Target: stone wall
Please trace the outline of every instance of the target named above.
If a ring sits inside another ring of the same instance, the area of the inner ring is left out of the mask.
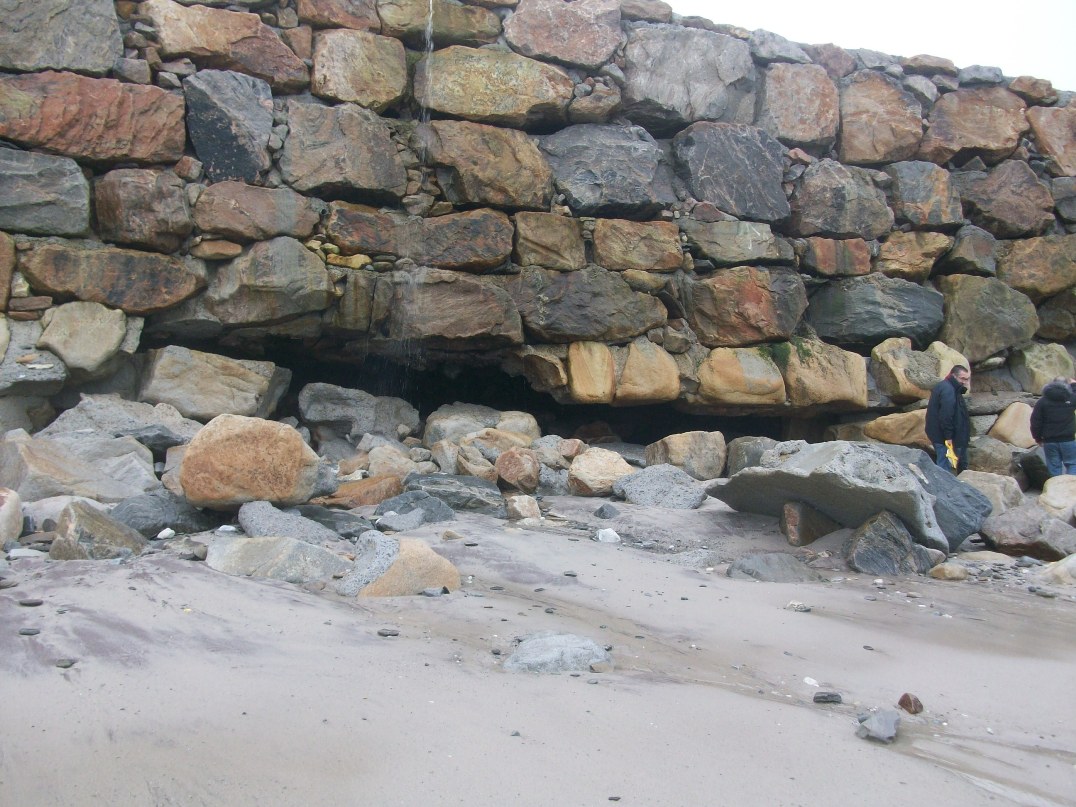
[[[0,141],[0,225],[0,418],[9,427],[63,389],[115,390],[156,403],[184,379],[248,374],[263,392],[247,413],[270,412],[288,378],[267,362],[228,363],[203,353],[147,350],[141,344],[218,344],[222,352],[257,352],[266,340],[292,340],[313,360],[355,361],[379,353],[426,366],[481,363],[500,367],[564,402],[633,405],[667,402],[695,412],[806,414],[915,404],[955,360],[971,362],[988,389],[1036,391],[1049,376],[1073,371],[1066,344],[1076,331],[1076,103],[1048,82],[930,56],[897,57],[827,45],[800,45],[776,36],[678,16],[656,0],[237,0],[22,0],[0,11]]]

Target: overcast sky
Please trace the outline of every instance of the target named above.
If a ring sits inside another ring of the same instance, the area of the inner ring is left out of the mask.
[[[848,49],[865,48],[899,56],[910,56],[924,53],[949,59],[961,67],[977,64],[1000,67],[1006,76],[1030,75],[1050,80],[1056,89],[1076,91],[1076,0],[977,0],[901,0],[875,4],[867,0],[755,0],[739,4],[724,0],[667,0],[677,14],[702,16],[714,22],[734,25],[750,30],[762,28],[796,42],[815,44],[830,42]]]

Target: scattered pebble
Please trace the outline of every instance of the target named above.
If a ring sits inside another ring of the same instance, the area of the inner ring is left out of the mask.
[[[23,628],[19,630],[19,635],[26,636],[34,636],[39,634],[40,630],[36,628]]]
[[[471,547],[478,546],[478,542],[474,541],[466,541],[465,543],[464,541],[464,546]]]
[[[16,587],[18,585],[17,581],[12,580],[8,579],[0,580],[0,589],[4,589]]]
[[[72,658],[62,658],[55,661],[55,666],[62,669],[69,669],[77,663],[77,660]]]
[[[382,628],[377,631],[377,635],[381,637],[395,637],[399,635],[399,631],[396,629]]]
[[[156,540],[164,540],[169,539],[175,537],[176,533],[175,529],[169,528],[163,528],[156,536]]]
[[[577,577],[577,573],[574,571],[566,571],[562,574],[567,577]]]
[[[812,611],[811,606],[810,606],[798,601],[791,601],[784,607],[787,610],[804,613]]]
[[[922,712],[924,707],[922,703],[918,697],[910,693],[905,692],[898,701],[898,706],[911,714],[918,714]]]
[[[35,607],[40,606],[44,603],[42,599],[23,599],[18,601],[18,605],[25,607]]]
[[[840,704],[843,703],[841,693],[830,691],[819,691],[813,695],[813,702],[821,704]]]

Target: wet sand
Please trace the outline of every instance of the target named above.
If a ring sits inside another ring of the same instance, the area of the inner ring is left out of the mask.
[[[879,589],[869,577],[837,571],[822,585],[731,581],[722,564],[746,552],[785,549],[771,519],[735,514],[713,501],[697,512],[623,509],[621,523],[671,541],[650,551],[591,541],[569,525],[526,530],[476,515],[414,531],[461,568],[464,589],[448,596],[350,600],[273,581],[232,578],[161,552],[126,563],[17,561],[18,587],[0,592],[0,698],[4,741],[0,746],[0,802],[15,805],[601,805],[734,805],[1076,804],[1076,602],[1041,599],[1019,587],[898,577]],[[613,672],[543,675],[504,672],[500,666],[517,637],[541,630],[575,633],[612,647]],[[894,706],[903,691],[918,695],[926,710],[903,717],[898,739],[889,746],[856,738],[857,712]],[[595,500],[556,499],[554,510],[569,517],[594,510]],[[819,689],[841,692],[842,705],[813,704]],[[40,608],[19,607],[19,598],[43,598]],[[790,600],[808,604],[807,614],[786,609]],[[78,659],[69,670],[54,666],[63,657]],[[18,636],[22,627],[41,628],[38,636]],[[381,627],[399,630],[397,637],[378,637]],[[443,540],[446,527],[464,538]]]

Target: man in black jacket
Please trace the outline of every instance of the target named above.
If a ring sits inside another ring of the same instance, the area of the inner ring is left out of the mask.
[[[948,376],[933,388],[928,402],[925,427],[927,436],[933,445],[938,465],[956,473],[968,468],[967,449],[970,439],[970,419],[966,403],[963,397],[969,388],[971,374],[968,368],[958,365],[953,367]],[[947,457],[950,447],[957,458],[956,468]]]
[[[1076,474],[1076,391],[1073,387],[1074,380],[1057,377],[1043,388],[1042,395],[1033,408],[1030,420],[1031,433],[1036,442],[1043,446],[1048,472],[1051,477],[1066,474]]]

